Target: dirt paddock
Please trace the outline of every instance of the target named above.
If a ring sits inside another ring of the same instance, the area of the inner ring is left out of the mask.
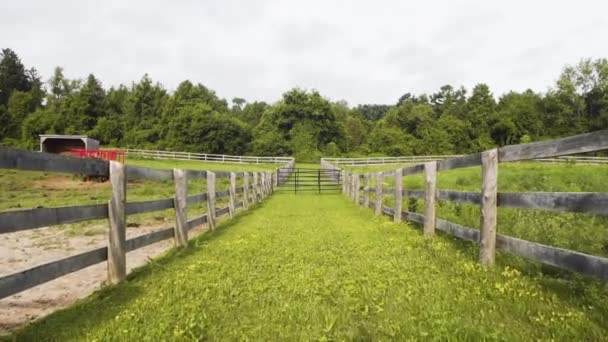
[[[102,262],[6,298],[0,300],[0,335],[5,334],[33,320],[45,316],[54,311],[66,307],[87,296],[102,286],[106,279],[107,262]],[[10,274],[52,261],[107,245],[107,234],[100,234],[89,236],[75,236],[63,230],[59,230],[53,227],[42,228],[0,235],[0,267],[0,276]],[[168,239],[128,253],[127,258],[127,265],[128,271],[144,265],[153,257],[163,253],[174,245],[173,239]],[[165,228],[165,224],[161,226],[144,226],[127,229],[127,239]],[[193,236],[206,230],[206,226],[200,226],[190,232]]]

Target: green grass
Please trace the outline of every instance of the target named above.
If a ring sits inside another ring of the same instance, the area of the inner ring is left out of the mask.
[[[405,223],[395,224],[386,218],[374,217],[371,210],[356,206],[340,196],[310,196],[274,195],[258,208],[240,215],[236,220],[222,224],[217,231],[204,234],[191,242],[187,250],[173,252],[133,274],[126,283],[102,290],[72,307],[40,320],[8,337],[15,340],[58,341],[261,340],[404,340],[408,339],[473,340],[601,340],[608,334],[608,299],[604,285],[589,279],[565,280],[548,276],[529,276],[507,265],[508,259],[499,254],[496,268],[484,269],[476,263],[478,249],[474,245],[442,236],[424,238],[418,230]]]
[[[107,203],[111,196],[110,182],[82,181],[79,176],[59,173],[0,169],[0,211],[31,209],[41,207],[55,207]],[[170,169],[175,168],[220,171],[256,171],[273,170],[279,164],[229,164],[193,161],[128,159],[127,164],[160,169]],[[127,200],[131,202],[157,199],[170,198],[175,195],[175,186],[172,180],[157,181],[153,180],[136,180],[128,183]],[[95,235],[107,233],[107,220],[94,220],[57,226],[53,227],[65,231],[70,235]],[[172,224],[174,213],[172,209],[158,212],[130,216],[128,220],[129,226],[133,228],[144,225],[157,224]],[[206,192],[207,184],[205,179],[188,180],[189,195]],[[188,213],[189,217],[199,216],[206,212],[206,203],[188,206]],[[217,179],[216,190],[223,190],[229,187],[229,179]],[[224,207],[228,199],[219,199],[217,204]],[[237,186],[242,186],[242,178],[237,178]]]
[[[498,233],[601,256],[608,257],[608,217],[576,213],[563,213],[524,209],[498,208]],[[568,164],[553,164],[533,162],[525,163],[505,163],[499,165],[498,190],[502,192],[546,191],[553,192],[608,192],[608,165]],[[481,174],[480,167],[472,167],[438,172],[437,189],[444,189],[481,192]],[[472,228],[478,228],[480,220],[479,206],[474,205],[439,201],[437,207],[437,216]],[[423,174],[404,176],[404,189],[424,189]],[[423,200],[404,199],[403,209],[423,213],[424,204]],[[362,168],[348,168],[352,171],[365,172],[396,169],[396,166],[386,165],[382,167]],[[384,181],[386,188],[394,188],[394,179],[388,176]],[[395,199],[390,195],[384,195],[384,204],[393,205]],[[547,268],[537,267],[537,271],[543,271]],[[371,184],[375,184],[374,178]]]

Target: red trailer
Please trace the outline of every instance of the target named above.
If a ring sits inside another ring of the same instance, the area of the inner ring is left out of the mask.
[[[98,159],[110,161],[118,161],[124,163],[125,157],[125,151],[119,150],[103,150],[95,149],[97,150],[85,149],[71,149],[68,154],[76,157]]]

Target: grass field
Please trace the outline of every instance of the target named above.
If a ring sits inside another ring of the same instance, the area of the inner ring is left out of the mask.
[[[207,340],[401,340],[409,339],[496,340],[602,340],[608,333],[608,299],[604,285],[591,280],[564,280],[547,276],[529,276],[508,265],[500,252],[494,269],[484,269],[476,263],[478,249],[473,245],[443,236],[427,239],[407,223],[395,224],[386,218],[374,217],[371,210],[357,206],[341,196],[310,196],[274,195],[258,208],[241,214],[236,220],[222,224],[218,230],[195,239],[185,251],[174,252],[131,275],[126,283],[102,290],[73,307],[56,313],[19,331],[7,339],[48,341]]]
[[[57,173],[0,169],[0,211],[30,209],[40,207],[56,207],[105,203],[110,199],[111,191],[109,182],[82,181],[80,176]],[[219,171],[257,171],[274,170],[280,164],[237,164],[190,161],[139,159],[129,159],[126,164],[161,169],[181,168],[185,169]],[[175,195],[175,186],[173,181],[136,180],[128,183],[127,200],[131,202],[156,199],[171,198]],[[56,226],[54,228],[67,231],[74,235],[88,235],[103,234],[107,232],[107,220],[94,220],[79,223]],[[158,212],[129,216],[128,223],[132,227],[150,224],[158,224],[173,218],[174,214],[172,209]],[[188,180],[188,193],[191,195],[205,192],[207,187],[205,179]],[[190,217],[198,216],[206,212],[206,203],[188,206],[188,213]],[[229,179],[217,179],[216,190],[223,190],[229,187]],[[222,198],[218,202],[219,206],[224,206],[227,200]],[[243,185],[240,177],[237,181],[237,186]]]
[[[502,208],[498,209],[498,233],[602,256],[608,256],[608,218],[589,214],[546,212],[548,211]],[[608,192],[608,165],[568,164],[529,163],[505,163],[499,165],[499,173],[498,188],[500,192],[550,191],[561,192]],[[467,168],[438,172],[438,189],[444,189],[481,192],[481,174],[480,167]],[[438,201],[437,216],[472,228],[478,228],[480,220],[479,207],[475,205]],[[423,175],[404,176],[404,189],[424,189]],[[404,199],[404,209],[422,213],[425,204],[422,200]],[[392,170],[399,166],[386,166],[365,168],[357,167],[348,170],[364,173],[381,170]],[[385,188],[394,188],[394,178],[388,176],[384,181]],[[388,205],[393,205],[394,197],[386,194],[383,202]],[[532,267],[532,271],[556,271],[540,267]]]

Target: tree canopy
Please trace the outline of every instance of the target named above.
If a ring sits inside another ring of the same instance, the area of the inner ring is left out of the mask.
[[[185,80],[171,93],[147,74],[135,83],[107,88],[93,73],[82,79],[66,79],[62,67],[57,67],[47,82],[43,82],[35,69],[26,67],[14,51],[4,48],[0,54],[0,145],[36,148],[39,134],[86,134],[101,141],[104,146],[161,149],[230,154],[292,155],[301,160],[317,160],[321,155],[335,156],[437,154],[459,154],[477,152],[491,147],[541,140],[608,128],[608,61],[604,59],[583,59],[575,65],[566,66],[553,85],[544,94],[528,90],[521,92],[512,91],[497,97],[486,84],[480,83],[470,89],[445,84],[433,94],[413,94],[407,91],[392,104],[366,104],[352,107],[343,101],[332,102],[317,91],[296,88],[286,91],[280,100],[271,104],[235,96],[229,102],[201,83]]]

